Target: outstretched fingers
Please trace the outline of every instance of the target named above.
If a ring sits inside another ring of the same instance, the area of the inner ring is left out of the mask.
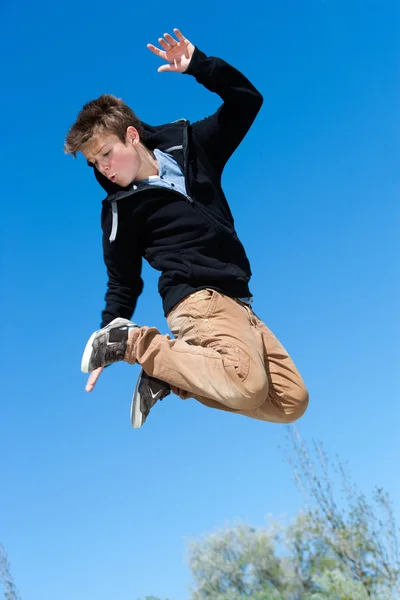
[[[184,73],[187,69],[195,48],[183,35],[179,29],[175,28],[173,29],[174,35],[165,32],[163,37],[158,38],[158,46],[151,44],[147,44],[147,48],[161,59],[165,60],[169,64],[161,66],[158,70],[160,72],[168,71],[173,72],[179,72]]]
[[[187,40],[186,39],[178,28],[174,28],[173,30],[179,41],[183,42],[187,42]]]
[[[179,41],[180,42],[184,45],[185,53],[185,57],[188,58],[189,58],[189,52],[188,48],[189,44],[189,40],[186,39],[178,28],[174,28],[174,32]]]
[[[171,50],[172,46],[163,38],[161,36],[158,40],[159,43],[165,51],[167,51]],[[165,33],[164,35],[166,35]]]
[[[147,43],[147,48],[156,55],[165,60],[166,58],[166,53],[155,46],[153,44],[149,43],[148,45]]]
[[[177,41],[168,33],[166,33],[165,32],[164,37],[166,41],[169,45],[171,47],[173,47],[177,45]],[[161,37],[160,39],[162,39]]]

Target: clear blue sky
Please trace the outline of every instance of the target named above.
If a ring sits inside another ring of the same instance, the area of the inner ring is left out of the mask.
[[[206,53],[221,56],[243,71],[262,92],[266,100],[255,125],[227,167],[223,181],[239,231],[252,263],[255,309],[292,354],[310,390],[311,402],[307,415],[297,424],[304,439],[321,438],[328,452],[349,460],[355,480],[367,494],[376,483],[390,491],[399,517],[399,299],[399,130],[398,119],[399,3],[394,0],[259,0],[247,4],[206,0],[200,3],[124,2],[44,2],[2,3],[0,42],[3,92],[0,99],[2,119],[2,213],[1,236],[2,391],[0,427],[0,542],[6,547],[23,600],[134,600],[147,594],[185,600],[190,579],[185,556],[185,541],[239,517],[259,526],[267,513],[295,515],[302,504],[279,446],[285,443],[285,428],[207,409],[193,402],[169,398],[155,408],[144,428],[135,432],[129,424],[129,405],[139,368],[121,364],[106,370],[93,395],[84,394],[85,377],[79,370],[82,347],[99,322],[106,282],[101,250],[100,207],[103,194],[83,160],[63,155],[64,136],[83,103],[107,91],[123,98],[147,122],[157,124],[183,117],[194,120],[215,110],[220,100],[183,75],[157,73],[159,61],[145,46],[176,26]],[[144,272],[146,284],[134,320],[166,330],[156,286],[157,274],[147,267]]]

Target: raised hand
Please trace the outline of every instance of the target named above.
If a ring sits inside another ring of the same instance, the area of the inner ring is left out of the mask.
[[[168,33],[164,33],[164,38],[159,38],[159,43],[163,50],[158,48],[152,44],[148,44],[147,48],[162,59],[166,60],[168,64],[165,64],[158,68],[158,72],[175,72],[184,73],[187,69],[195,49],[194,45],[182,35],[179,29],[173,29],[176,39]]]

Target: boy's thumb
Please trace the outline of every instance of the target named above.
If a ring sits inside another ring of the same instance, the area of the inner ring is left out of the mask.
[[[175,70],[174,65],[170,64],[166,64],[168,65],[163,65],[158,68],[158,72],[171,72]]]

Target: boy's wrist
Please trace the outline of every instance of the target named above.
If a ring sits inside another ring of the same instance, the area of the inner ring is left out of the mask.
[[[194,75],[196,71],[196,68],[208,57],[196,46],[187,69],[183,73],[183,74]]]

